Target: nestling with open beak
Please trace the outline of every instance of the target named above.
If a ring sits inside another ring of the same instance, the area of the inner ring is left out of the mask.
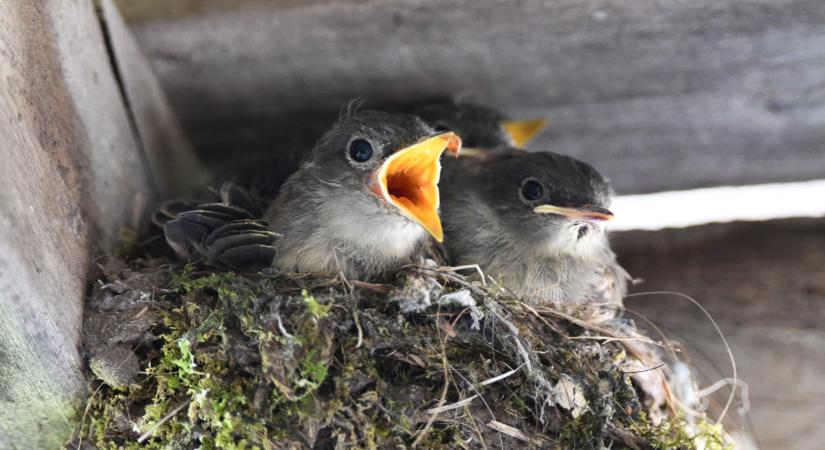
[[[439,181],[441,169],[440,158],[444,150],[457,155],[461,147],[461,141],[453,132],[437,133],[416,116],[391,114],[374,111],[361,111],[343,120],[323,136],[301,168],[287,180],[265,216],[271,227],[283,236],[277,243],[277,253],[274,264],[282,270],[334,274],[340,271],[350,278],[369,279],[417,261],[429,243],[428,234],[440,243],[444,238],[439,214]]]
[[[445,227],[447,249],[455,264],[478,264],[487,275],[491,276],[521,299],[534,304],[549,304],[599,320],[615,316],[621,306],[629,276],[618,264],[608,242],[603,225],[613,217],[608,209],[612,193],[607,181],[590,165],[569,157],[548,152],[536,153],[509,151],[484,160],[470,159],[455,161],[442,183],[444,190],[442,211]]]
[[[474,156],[473,153],[514,148],[523,148],[539,134],[545,127],[544,119],[532,120],[510,120],[503,113],[489,107],[469,102],[447,101],[429,104],[414,110],[414,114],[420,116],[438,131],[453,131],[462,139],[464,147],[464,156]]]
[[[281,187],[277,196],[261,219],[234,205],[223,203],[202,204],[179,213],[163,225],[167,243],[182,257],[200,256],[213,266],[242,270],[271,265],[285,271],[334,275],[341,272],[350,278],[371,279],[408,264],[415,263],[432,248],[432,238],[441,243],[443,234],[439,211],[440,198],[438,184],[441,171],[441,154],[446,151],[457,156],[462,142],[453,132],[437,133],[416,116],[391,114],[374,111],[361,111],[343,119],[323,136],[301,166]]]

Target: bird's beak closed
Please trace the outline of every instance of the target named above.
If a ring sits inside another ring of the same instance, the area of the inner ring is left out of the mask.
[[[512,120],[502,121],[501,125],[511,138],[516,147],[521,148],[525,146],[539,134],[545,128],[546,122],[544,119],[539,119],[535,120]]]
[[[396,152],[388,158],[380,168],[378,174],[378,183],[384,198],[391,204],[399,209],[402,213],[422,226],[440,243],[443,239],[443,228],[438,214],[439,202],[438,183],[441,169],[440,156],[445,150],[457,156],[461,149],[461,140],[455,133],[447,132],[426,139]]]
[[[536,213],[545,214],[555,214],[564,216],[573,219],[591,221],[591,222],[608,221],[614,217],[613,213],[608,210],[603,208],[593,207],[574,208],[568,207],[562,207],[547,204],[537,206],[532,210]]]

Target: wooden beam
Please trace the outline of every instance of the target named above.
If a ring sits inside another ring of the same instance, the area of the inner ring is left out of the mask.
[[[431,0],[274,2],[213,0],[206,2],[155,0],[148,6],[130,9],[141,20],[132,24],[177,112],[193,136],[221,135],[200,142],[202,149],[226,152],[249,135],[264,135],[304,110],[334,112],[346,101],[359,96],[372,105],[406,105],[434,97],[464,95],[503,108],[516,117],[547,117],[550,129],[532,146],[575,155],[596,165],[612,179],[619,193],[628,194],[711,186],[804,180],[821,177],[825,168],[825,5],[821,0],[671,1],[646,0],[624,1],[603,0],[525,1]],[[262,140],[256,146],[274,151],[280,143]],[[168,10],[174,18],[160,18]]]

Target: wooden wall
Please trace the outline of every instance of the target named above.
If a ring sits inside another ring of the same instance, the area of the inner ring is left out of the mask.
[[[92,1],[49,0],[36,2],[6,1],[0,9],[0,163],[0,448],[57,448],[75,425],[85,390],[79,346],[84,296],[88,287],[86,276],[94,256],[112,246],[123,227],[137,228],[157,198],[156,179],[166,195],[185,190],[152,171],[148,160],[182,160],[197,172],[197,164],[184,147],[164,144],[172,141],[170,126],[148,126],[135,121],[124,92],[131,89],[137,102],[154,111],[163,111],[166,102],[142,95],[147,89],[121,84],[109,55],[119,51],[109,45]],[[120,58],[133,67],[132,78],[144,81],[152,73],[128,54]],[[167,136],[152,141],[150,136]],[[144,149],[143,141],[153,145]],[[178,173],[186,180],[184,169]]]
[[[699,301],[715,319],[727,337],[736,360],[739,377],[749,384],[750,409],[746,417],[738,413],[742,398],[739,394],[726,420],[729,431],[747,430],[761,449],[817,449],[825,439],[825,429],[822,425],[825,391],[822,375],[825,370],[825,307],[825,219],[796,219],[772,222],[717,224],[680,230],[627,232],[614,237],[614,245],[625,268],[634,276],[644,280],[632,290],[638,293],[664,291],[686,293]],[[705,387],[733,374],[722,340],[702,312],[688,300],[677,295],[649,294],[625,300],[629,316],[646,328],[644,317],[657,325],[671,339],[680,343],[686,351],[681,356],[692,362],[699,371],[699,387]],[[709,416],[716,418],[730,391],[726,386],[710,398],[714,407]]]

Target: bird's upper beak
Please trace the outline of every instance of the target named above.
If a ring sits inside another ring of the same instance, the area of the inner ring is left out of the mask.
[[[512,120],[502,121],[501,125],[511,138],[516,147],[523,147],[536,137],[545,128],[546,122],[544,119],[538,119],[536,120]]]
[[[614,217],[613,213],[606,209],[597,207],[583,207],[579,208],[554,206],[546,204],[537,206],[532,210],[536,213],[545,214],[555,214],[564,216],[573,219],[589,221],[593,222],[608,221]]]
[[[384,199],[397,208],[406,216],[418,223],[440,242],[443,240],[443,228],[438,214],[439,202],[438,183],[441,169],[440,156],[445,150],[457,156],[461,149],[461,140],[455,133],[449,132],[425,139],[396,152],[387,159],[378,171],[378,183]]]

